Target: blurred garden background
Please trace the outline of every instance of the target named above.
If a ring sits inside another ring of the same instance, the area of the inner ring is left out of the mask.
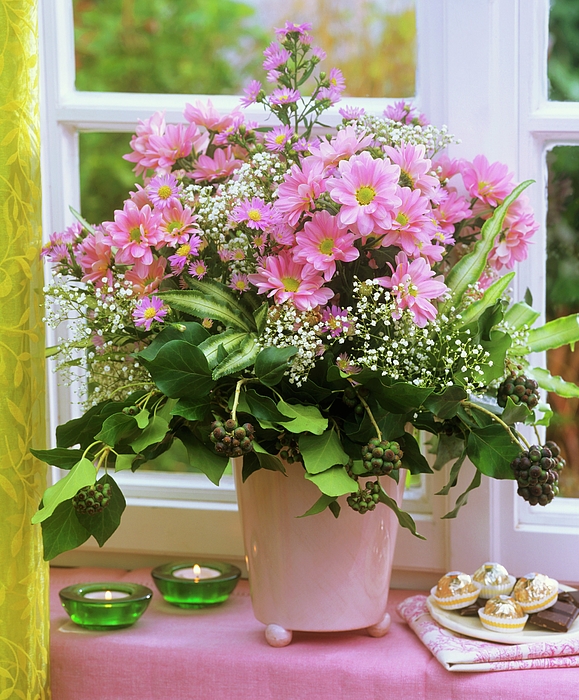
[[[286,20],[312,23],[315,42],[327,51],[326,68],[339,67],[346,77],[346,96],[391,97],[411,97],[415,94],[416,34],[414,0],[286,0],[282,3],[265,0],[74,0],[77,90],[94,91],[199,94],[239,94],[251,77],[263,78],[261,53],[271,40],[271,27],[282,26]],[[548,283],[547,318],[579,311],[579,145],[557,145],[547,155],[549,170],[549,194],[547,256]],[[92,223],[110,219],[136,181],[130,165],[121,156],[129,151],[130,133],[81,133],[80,140],[82,213]],[[551,41],[548,68],[551,100],[579,101],[579,0],[552,0],[550,22]],[[547,436],[561,445],[569,461],[560,481],[563,495],[579,497],[579,399],[563,402],[555,396],[549,398],[555,413]],[[579,353],[563,348],[549,353],[548,361],[551,372],[579,383]]]

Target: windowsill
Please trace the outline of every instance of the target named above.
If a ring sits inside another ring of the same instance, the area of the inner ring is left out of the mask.
[[[524,672],[449,673],[432,656],[395,612],[397,604],[412,593],[405,590],[391,590],[389,607],[393,622],[388,636],[374,640],[363,630],[331,634],[295,633],[293,643],[285,649],[273,649],[265,643],[263,625],[253,618],[248,583],[243,580],[226,603],[214,609],[184,610],[166,604],[153,586],[149,568],[127,572],[121,569],[56,569],[51,572],[51,669],[53,697],[63,700],[117,700],[170,698],[175,700],[237,697],[254,700],[345,699],[363,696],[368,699],[413,700],[465,697],[482,700],[525,700],[531,687],[550,687],[550,696],[565,700],[576,699],[579,669],[528,670]],[[64,632],[59,629],[68,619],[58,601],[58,589],[73,583],[94,580],[124,580],[147,585],[155,591],[152,603],[141,619],[131,628],[108,632]]]

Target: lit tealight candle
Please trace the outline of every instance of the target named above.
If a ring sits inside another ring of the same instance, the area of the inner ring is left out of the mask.
[[[178,578],[187,579],[197,581],[201,579],[209,579],[219,577],[222,573],[216,569],[195,564],[193,567],[187,567],[175,570],[173,575]]]
[[[84,596],[85,598],[90,599],[108,600],[125,598],[129,596],[129,593],[124,592],[115,590],[100,590],[88,592]]]

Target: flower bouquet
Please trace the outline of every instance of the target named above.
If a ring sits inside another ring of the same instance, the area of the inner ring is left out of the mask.
[[[264,53],[270,92],[253,80],[235,112],[221,116],[209,102],[186,105],[183,124],[166,124],[161,112],[139,123],[127,157],[143,180],[109,221],[93,226],[81,217],[63,233],[54,234],[43,251],[56,270],[48,291],[50,324],[75,319],[69,337],[49,352],[59,353],[60,370],[83,368],[88,379],[85,415],[57,428],[57,448],[33,452],[39,459],[70,471],[46,492],[33,521],[42,523],[46,559],[77,546],[93,535],[101,546],[117,527],[126,502],[113,477],[184,445],[191,464],[217,485],[231,458],[243,456],[243,480],[259,469],[284,472],[286,463],[296,463],[321,492],[307,514],[349,507],[363,514],[381,503],[394,510],[400,523],[417,535],[414,522],[385,491],[382,479],[400,479],[400,468],[423,475],[453,462],[445,494],[451,490],[467,457],[476,467],[475,477],[447,517],[453,517],[482,476],[518,480],[520,495],[532,504],[546,505],[557,492],[558,473],[564,462],[555,443],[528,445],[517,425],[546,425],[551,414],[538,389],[579,396],[577,387],[528,364],[528,354],[579,340],[579,321],[574,315],[534,328],[538,316],[529,299],[513,302],[508,294],[515,264],[523,259],[537,226],[523,191],[531,182],[515,185],[507,167],[479,155],[472,161],[450,159],[443,151],[455,139],[403,101],[388,107],[380,117],[347,106],[339,111],[344,121],[330,134],[321,121],[324,111],[339,100],[345,84],[340,71],[318,72],[325,53],[313,45],[308,25],[287,24]],[[246,120],[241,107],[261,103],[271,118],[263,127]],[[423,456],[418,432],[430,433],[433,465]]]

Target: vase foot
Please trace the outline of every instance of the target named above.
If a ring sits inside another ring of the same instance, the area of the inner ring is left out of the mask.
[[[291,630],[288,630],[281,626],[276,624],[270,624],[266,626],[265,635],[266,640],[271,647],[283,647],[288,645],[291,643],[293,634]]]
[[[369,627],[367,629],[368,634],[372,637],[379,638],[384,636],[388,633],[391,623],[391,618],[389,614],[390,613],[386,613],[381,621],[376,624]]]

